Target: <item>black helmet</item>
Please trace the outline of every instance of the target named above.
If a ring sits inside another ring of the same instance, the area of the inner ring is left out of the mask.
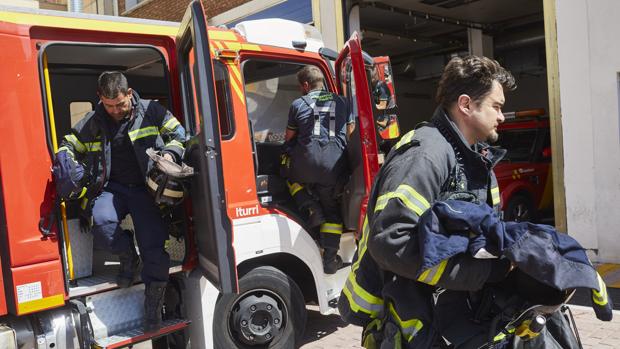
[[[164,158],[152,149],[148,149],[146,152],[153,161],[153,165],[147,174],[146,182],[149,192],[153,195],[155,203],[161,205],[173,206],[181,203],[186,195],[186,189],[184,179],[193,175],[193,168],[184,164],[180,165]]]

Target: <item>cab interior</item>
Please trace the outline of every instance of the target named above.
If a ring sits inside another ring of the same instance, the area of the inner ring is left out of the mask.
[[[156,47],[145,45],[118,45],[51,43],[41,49],[40,63],[42,92],[51,94],[51,103],[46,103],[47,132],[50,155],[53,158],[52,134],[56,134],[56,141],[58,145],[74,125],[96,106],[99,100],[96,93],[97,79],[101,72],[109,70],[118,70],[125,74],[129,83],[129,87],[137,91],[141,98],[156,100],[165,107],[170,108],[169,71],[163,55]],[[66,214],[59,220],[59,242],[63,256],[69,297],[80,296],[115,287],[115,276],[119,265],[116,256],[97,250],[93,243],[92,234],[81,230],[78,209],[79,201],[67,201],[66,206]],[[167,250],[171,258],[171,273],[179,271],[185,258],[186,240],[182,234],[175,234],[178,238],[171,236],[166,245]],[[180,206],[170,217],[177,227],[185,224],[184,215]],[[134,229],[129,215],[122,223],[123,229]],[[47,69],[49,79],[45,78]]]
[[[246,103],[254,154],[257,183],[257,191],[262,206],[277,208],[296,218],[301,225],[305,227],[306,217],[298,210],[289,193],[286,181],[280,174],[280,155],[283,150],[290,105],[294,100],[302,96],[296,75],[305,65],[297,62],[251,59],[242,63],[242,68],[245,87]],[[359,131],[357,126],[347,144],[350,174],[346,182],[341,208],[346,232],[357,230],[360,203],[365,190],[364,185]],[[354,95],[349,94],[348,102],[358,124]],[[321,69],[327,82],[329,72]],[[313,232],[307,226],[306,231]]]

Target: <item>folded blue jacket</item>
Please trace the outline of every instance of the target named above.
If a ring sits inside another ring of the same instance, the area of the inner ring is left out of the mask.
[[[607,294],[605,283],[589,260],[584,249],[575,239],[564,233],[559,233],[553,226],[523,222],[503,222],[488,205],[455,200],[438,201],[420,217],[417,236],[423,260],[419,273],[436,265],[441,261],[462,253],[468,253],[477,257],[506,257],[518,268],[541,283],[562,291],[577,288],[590,288],[592,299],[592,306],[598,318],[605,321],[611,321],[613,305]]]

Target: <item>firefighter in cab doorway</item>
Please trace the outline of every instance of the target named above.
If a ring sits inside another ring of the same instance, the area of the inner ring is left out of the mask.
[[[101,74],[98,79],[97,93],[100,100],[94,110],[85,115],[64,138],[56,155],[54,170],[59,196],[66,199],[80,199],[81,214],[94,236],[94,245],[119,256],[120,268],[117,278],[118,287],[128,288],[134,283],[141,256],[142,262],[141,279],[145,283],[144,322],[144,332],[156,331],[161,325],[161,313],[169,271],[169,256],[165,249],[165,242],[168,237],[167,228],[163,221],[160,209],[149,192],[146,183],[147,175],[153,167],[153,162],[146,152],[150,148],[160,151],[164,158],[180,163],[184,150],[185,131],[175,117],[157,102],[140,98],[137,92],[128,87],[127,79],[121,72],[109,71]],[[120,223],[129,214],[132,218],[140,256],[136,253],[133,232],[121,228]]]
[[[337,254],[343,227],[339,201],[348,173],[346,150],[347,141],[355,127],[354,119],[344,98],[326,90],[323,74],[317,66],[306,65],[296,74],[303,96],[293,101],[289,111],[287,128],[286,129],[283,168],[288,181],[289,191],[300,211],[308,216],[308,224],[313,228],[319,227],[321,245],[323,249],[323,265],[325,274],[334,274],[342,265],[342,261]]]

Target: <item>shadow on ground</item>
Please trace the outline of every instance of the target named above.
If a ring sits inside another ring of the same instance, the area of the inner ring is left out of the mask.
[[[320,313],[317,306],[308,306],[307,311],[308,317],[304,337],[300,345],[308,344],[319,340],[349,325],[344,322],[338,314],[329,315],[325,316]]]

